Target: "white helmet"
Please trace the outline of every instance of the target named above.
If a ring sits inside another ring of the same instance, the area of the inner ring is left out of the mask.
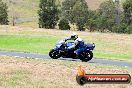
[[[76,40],[78,37],[77,33],[75,32],[74,31],[71,35],[71,38],[74,40]]]

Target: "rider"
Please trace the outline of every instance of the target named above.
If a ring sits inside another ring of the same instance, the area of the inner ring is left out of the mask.
[[[75,58],[78,58],[79,53],[83,51],[84,51],[85,47],[85,45],[83,39],[82,39],[79,37],[78,37],[77,33],[72,33],[70,37],[65,39],[65,43],[67,40],[74,40],[74,44],[73,45],[68,47],[68,50],[75,49],[75,47],[78,47],[77,50],[74,51],[74,53],[75,53],[77,57]]]

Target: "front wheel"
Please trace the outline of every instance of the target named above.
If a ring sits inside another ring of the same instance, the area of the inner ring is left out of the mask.
[[[84,52],[81,54],[81,58],[80,59],[84,62],[90,61],[93,57],[93,55],[92,51],[86,51],[88,52]]]
[[[61,57],[61,56],[60,52],[55,50],[52,50],[49,52],[49,56],[54,59],[57,59]]]

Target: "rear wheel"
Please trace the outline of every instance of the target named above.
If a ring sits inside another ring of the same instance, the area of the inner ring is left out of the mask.
[[[93,57],[93,55],[92,51],[86,51],[88,52],[84,52],[80,55],[80,59],[84,62],[90,61]]]
[[[55,50],[52,50],[49,52],[49,56],[54,59],[57,59],[61,57],[61,56],[60,52]]]

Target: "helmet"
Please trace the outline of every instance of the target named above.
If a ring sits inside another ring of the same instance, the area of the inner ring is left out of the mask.
[[[73,32],[71,35],[71,39],[76,40],[78,37],[77,33]]]

